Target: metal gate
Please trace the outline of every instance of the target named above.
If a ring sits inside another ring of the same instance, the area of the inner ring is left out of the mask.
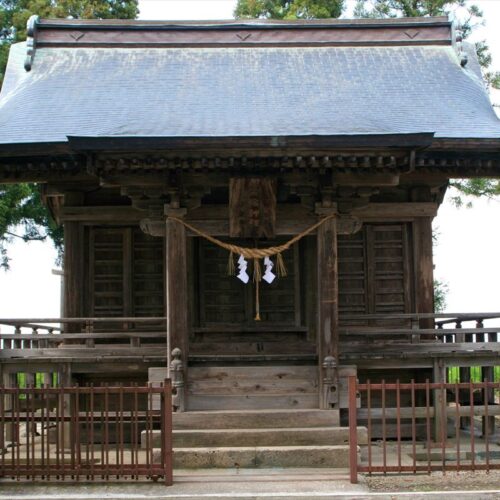
[[[441,471],[486,470],[500,469],[500,447],[498,437],[494,432],[496,416],[500,415],[500,407],[496,401],[500,386],[499,382],[463,383],[414,383],[369,383],[359,384],[354,376],[349,378],[350,471],[351,481],[356,484],[359,472],[371,473],[409,473]],[[359,450],[356,429],[360,425],[367,426],[367,444]],[[361,407],[357,409],[357,398],[361,398]]]
[[[171,385],[168,379],[161,387],[143,386],[121,387],[99,386],[77,387],[8,388],[0,387],[0,477],[6,479],[40,479],[48,481],[80,481],[115,480],[147,478],[154,480],[163,479],[167,485],[172,485],[172,426]]]

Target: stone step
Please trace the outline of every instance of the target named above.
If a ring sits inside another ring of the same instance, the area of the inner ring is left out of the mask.
[[[314,428],[257,429],[219,429],[197,430],[173,430],[173,448],[220,447],[279,446],[306,446],[339,445],[348,444],[349,438],[349,429],[345,427],[318,427]],[[153,447],[160,447],[161,431],[153,431],[151,438]],[[367,437],[366,428],[360,427],[358,431],[358,442],[366,445]],[[146,432],[141,433],[141,447],[146,448]]]
[[[277,446],[255,447],[217,447],[195,448],[174,448],[174,468],[192,469],[209,468],[243,468],[276,467],[284,468],[291,467],[317,467],[346,468],[349,463],[349,445],[333,445],[331,446]],[[159,459],[160,450],[155,449],[153,459]]]
[[[173,426],[174,430],[189,429],[246,429],[316,427],[339,426],[339,410],[299,409],[291,409],[289,410],[236,410],[214,411],[192,411],[173,414]]]

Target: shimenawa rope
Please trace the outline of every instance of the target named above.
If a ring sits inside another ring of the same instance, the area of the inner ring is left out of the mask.
[[[180,218],[173,216],[167,217],[183,225],[193,233],[230,252],[228,264],[228,274],[234,275],[234,254],[243,256],[246,259],[253,260],[253,280],[256,284],[256,315],[255,320],[260,320],[259,281],[260,283],[262,276],[259,260],[268,257],[276,256],[276,270],[278,276],[286,276],[286,268],[281,253],[287,250],[295,243],[315,230],[328,220],[335,218],[335,215],[330,215],[321,219],[310,227],[292,238],[284,244],[266,248],[259,248],[243,247],[222,241],[197,228]]]

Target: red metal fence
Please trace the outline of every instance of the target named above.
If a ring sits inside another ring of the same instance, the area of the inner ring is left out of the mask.
[[[495,395],[500,389],[499,382],[465,383],[414,383],[369,383],[359,384],[354,376],[349,378],[350,469],[352,483],[356,483],[360,472],[371,473],[409,473],[441,471],[486,470],[500,469],[500,448],[498,435],[494,434],[496,416],[500,415],[500,405],[495,403]],[[367,427],[367,443],[359,449],[356,429],[359,425]],[[390,426],[396,429],[396,438],[388,438]],[[361,408],[357,408],[357,398],[361,398]],[[402,431],[405,427],[407,432],[403,438]]]
[[[169,379],[160,387],[107,387],[86,387],[0,388],[0,478],[25,479],[93,481],[100,479],[107,480],[128,478],[137,480],[142,477],[158,480],[161,476],[167,485],[172,485],[172,422],[171,385]]]

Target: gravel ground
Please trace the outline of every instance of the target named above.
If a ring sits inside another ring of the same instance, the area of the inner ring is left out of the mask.
[[[424,474],[412,475],[414,474],[391,476],[392,475],[382,476],[364,476],[363,481],[369,488],[371,492],[389,492],[402,491],[415,492],[438,491],[454,491],[493,490],[498,490],[500,499],[500,471],[491,471],[487,473],[481,471],[479,472],[448,472],[444,475],[441,473]]]

